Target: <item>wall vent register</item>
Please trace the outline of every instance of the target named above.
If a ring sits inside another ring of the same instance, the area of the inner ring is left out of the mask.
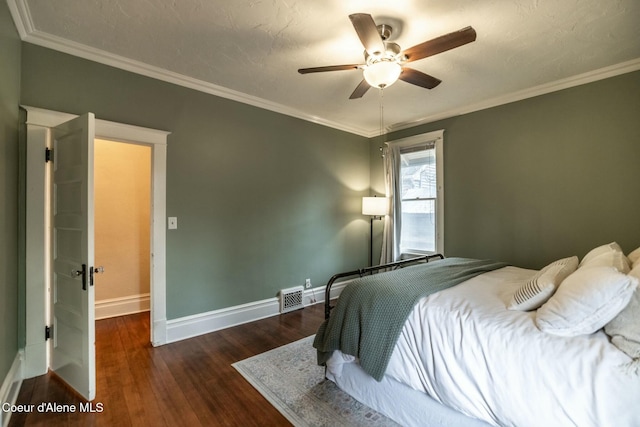
[[[285,313],[296,310],[304,308],[303,299],[303,289],[300,285],[299,287],[294,287],[280,290],[280,314]]]

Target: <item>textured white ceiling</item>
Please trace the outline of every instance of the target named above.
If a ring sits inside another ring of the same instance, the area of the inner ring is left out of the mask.
[[[173,0],[7,0],[23,40],[162,79],[367,136],[379,133],[379,91],[370,89],[362,99],[347,99],[362,78],[361,70],[299,75],[298,68],[363,62],[363,49],[347,15],[354,13],[370,13],[377,23],[389,23],[396,29],[391,39],[405,49],[424,41],[472,25],[478,33],[476,42],[412,63],[412,67],[444,80],[436,89],[428,90],[400,81],[384,91],[384,127],[395,129],[542,93],[607,76],[640,69],[640,1],[636,0],[397,0],[393,1],[357,0]]]

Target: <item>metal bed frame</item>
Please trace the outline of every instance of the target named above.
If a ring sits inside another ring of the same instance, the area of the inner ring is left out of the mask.
[[[404,267],[408,265],[423,262],[428,263],[430,259],[438,258],[442,259],[446,258],[441,254],[434,254],[432,255],[426,255],[389,263],[374,266],[352,271],[340,273],[333,275],[328,282],[325,291],[325,319],[329,319],[330,315],[330,310],[334,308],[330,302],[330,295],[331,287],[337,279],[346,278],[355,276],[362,277],[366,275],[370,275],[380,270],[389,269],[393,270]]]

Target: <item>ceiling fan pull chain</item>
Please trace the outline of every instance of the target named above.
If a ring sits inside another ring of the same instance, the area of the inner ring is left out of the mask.
[[[384,152],[383,148],[384,144],[384,139],[383,135],[387,135],[383,133],[384,129],[384,95],[383,88],[379,88],[379,104],[380,126],[380,134],[381,140],[379,149],[382,157],[384,158]]]
[[[384,134],[383,132],[384,130],[384,106],[383,101],[384,103],[384,89],[380,87],[379,92],[379,102],[380,130],[380,134],[381,138]]]

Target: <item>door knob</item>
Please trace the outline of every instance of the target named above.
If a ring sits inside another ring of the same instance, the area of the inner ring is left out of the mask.
[[[87,268],[86,264],[82,264],[82,270],[72,270],[71,272],[71,276],[74,277],[82,276],[82,286],[83,290],[86,290],[87,280]]]
[[[100,267],[90,267],[90,286],[93,286],[94,284],[94,274],[103,273],[104,273],[104,267],[102,266],[98,266]]]

